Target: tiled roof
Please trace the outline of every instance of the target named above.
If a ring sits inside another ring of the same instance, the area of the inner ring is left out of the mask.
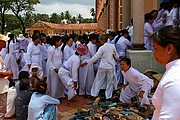
[[[87,23],[73,24],[58,24],[42,21],[38,21],[38,22],[32,25],[32,27],[45,27],[57,29],[63,29],[67,30],[74,29],[74,30],[77,29],[97,29],[97,23]]]

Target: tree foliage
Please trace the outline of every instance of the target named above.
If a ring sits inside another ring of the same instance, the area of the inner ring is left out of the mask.
[[[33,6],[41,2],[38,0],[11,0],[11,3],[10,8],[14,14],[19,20],[22,26],[22,30],[24,34],[25,32],[25,26],[26,28],[25,24],[25,20],[24,22],[22,15],[25,14],[31,14],[32,12],[33,10],[34,12],[34,8]]]
[[[40,3],[40,0],[0,0],[0,26],[1,26],[0,30],[3,35],[4,33],[5,32],[14,30],[18,31],[21,30],[23,34],[25,32],[25,28],[28,27],[32,27],[30,26],[40,20],[43,21],[50,22],[58,24],[64,24],[69,23],[67,24],[86,23],[90,23],[95,22],[95,10],[92,8],[90,11],[90,13],[93,18],[83,18],[81,14],[76,15],[78,16],[74,16],[69,12],[71,11],[66,11],[58,13],[53,13],[50,15],[46,14],[42,14],[38,13],[37,14],[33,13],[34,9],[34,5]],[[5,14],[9,11],[14,14]]]
[[[5,12],[9,10],[10,6],[11,3],[9,1],[5,0],[4,1],[0,1],[0,10],[1,24],[1,33],[4,34],[5,24]]]

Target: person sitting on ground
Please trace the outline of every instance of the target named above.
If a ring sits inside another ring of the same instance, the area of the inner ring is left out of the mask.
[[[36,90],[38,92],[34,92],[31,97],[28,109],[28,120],[55,120],[56,118],[56,105],[61,103],[60,102],[59,100],[52,97],[49,97],[51,96],[45,94],[47,89],[47,85],[45,81],[40,81],[37,83]]]
[[[148,108],[147,109],[144,114],[148,114],[151,113],[150,102],[148,98],[148,94],[150,93],[151,89],[153,86],[153,80],[149,78],[131,66],[131,62],[130,58],[124,58],[120,60],[120,65],[122,73],[124,77],[124,86],[122,87],[122,91],[121,91],[119,100],[123,103],[131,104],[131,98],[136,97],[134,96],[138,95],[140,102],[141,100],[141,105],[145,104],[144,105]],[[130,84],[127,84],[128,83]]]
[[[18,80],[15,84],[16,92],[19,93],[20,85],[19,87],[20,81],[22,78],[26,78],[29,79],[29,72],[27,71],[20,71],[19,75],[18,76]],[[30,86],[32,86],[31,84]]]
[[[29,88],[30,88],[30,84],[28,79],[26,78],[22,78],[19,83],[19,93],[18,93],[16,98],[15,101],[15,108],[16,116],[16,120],[27,120],[28,114],[28,107],[32,93]]]
[[[43,80],[43,73],[42,69],[38,64],[34,63],[33,64],[32,63],[29,71],[30,77],[30,79],[29,77],[30,82],[32,85],[31,89],[34,90],[35,90],[36,86],[38,81]]]

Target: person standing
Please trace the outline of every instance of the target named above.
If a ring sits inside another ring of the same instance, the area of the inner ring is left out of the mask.
[[[160,82],[159,83],[157,88],[152,98],[152,102],[155,107],[155,109],[152,120],[180,120],[180,113],[179,115],[180,108],[180,104],[178,104],[178,101],[180,101],[180,76],[179,78],[180,70],[180,33],[180,27],[170,26],[166,26],[155,33],[153,36],[154,55],[158,63],[159,63],[166,66],[166,70]]]
[[[80,66],[79,71],[79,95],[84,95],[84,97],[90,97],[91,95],[91,89],[94,79],[95,76],[93,64],[89,65],[86,65],[88,66],[81,68]],[[88,49],[88,53],[85,55],[83,57],[82,63],[89,61],[94,54],[96,53],[95,48],[96,38],[95,34],[91,34],[89,37],[89,41],[90,40],[88,44],[87,43]]]
[[[32,42],[28,44],[27,53],[27,62],[29,69],[32,63],[37,63],[42,69],[42,58],[41,49],[39,45],[40,41],[40,37],[39,36],[34,34],[32,37]]]
[[[145,15],[147,18],[146,17],[147,21],[144,26],[144,44],[145,46],[144,47],[148,50],[153,50],[152,40],[152,36],[154,32],[153,29],[152,25],[154,21],[154,17],[149,13],[148,13]]]
[[[102,45],[98,50],[97,52],[89,61],[82,64],[81,63],[81,67],[83,67],[89,64],[93,64],[97,59],[101,58],[100,64],[94,81],[91,90],[91,96],[97,97],[99,93],[100,89],[106,89],[105,93],[106,99],[108,99],[112,98],[112,96],[113,88],[117,89],[117,81],[115,68],[116,62],[114,58],[118,58],[118,56],[114,44],[108,43],[107,44],[107,40],[106,35],[101,35],[100,38],[100,42]]]
[[[18,74],[19,70],[18,65],[16,59],[16,53],[20,52],[16,50],[16,47],[15,38],[13,34],[9,34],[10,39],[7,43],[7,46],[6,46],[8,53],[5,57],[4,60],[5,66],[8,72],[9,71],[13,72],[13,79],[18,79]]]
[[[77,85],[78,81],[78,70],[80,63],[81,58],[80,57],[88,53],[88,49],[86,45],[80,44],[79,44],[76,49],[76,52],[64,63],[63,64],[59,70],[58,73],[59,76],[62,81],[62,82],[67,90],[68,90],[67,94],[68,96],[68,100],[72,99],[76,94]]]
[[[48,84],[49,84],[48,87],[48,92],[52,97],[57,98],[64,98],[64,86],[58,75],[58,71],[62,65],[62,54],[61,47],[60,47],[62,43],[62,38],[59,36],[53,36],[52,38],[53,42],[53,46],[49,51],[48,56],[48,60],[47,62],[49,67]]]

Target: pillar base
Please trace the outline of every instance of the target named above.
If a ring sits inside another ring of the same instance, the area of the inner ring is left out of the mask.
[[[146,50],[146,47],[145,49],[144,44],[135,44],[131,45],[134,46],[130,49],[133,50]]]

